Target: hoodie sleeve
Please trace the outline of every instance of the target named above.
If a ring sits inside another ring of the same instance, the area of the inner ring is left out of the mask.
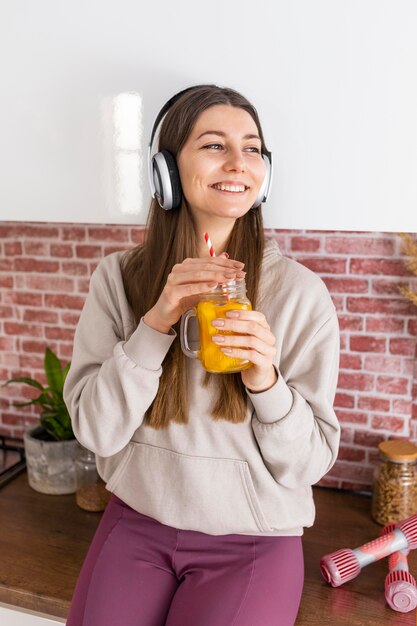
[[[103,280],[99,267],[92,276],[89,290],[75,333],[72,362],[64,387],[64,399],[69,411],[75,436],[87,448],[103,457],[111,456],[119,451],[128,443],[136,429],[141,425],[146,411],[156,396],[162,371],[162,363],[176,335],[172,329],[167,335],[154,330],[141,321],[128,340],[124,340],[124,323],[120,309],[128,310],[128,306],[124,291],[119,283]]]
[[[338,376],[340,342],[337,315],[335,311],[322,324],[310,339],[296,360],[287,379],[278,368],[278,379],[275,385],[267,391],[255,394],[247,392],[254,408],[252,419],[252,427],[266,466],[276,481],[284,487],[291,488],[316,484],[329,470],[337,459],[340,436],[340,428],[333,406]]]

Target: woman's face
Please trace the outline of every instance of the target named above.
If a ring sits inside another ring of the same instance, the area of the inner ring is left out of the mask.
[[[201,113],[181,151],[177,156],[177,160],[183,192],[197,222],[207,222],[207,218],[237,218],[243,216],[253,205],[265,176],[265,166],[261,153],[261,142],[256,125],[250,114],[240,108],[227,105],[214,105]]]

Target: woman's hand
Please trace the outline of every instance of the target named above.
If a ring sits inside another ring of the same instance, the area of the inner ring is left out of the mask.
[[[217,257],[201,258],[187,258],[181,263],[175,265],[169,275],[165,286],[157,302],[144,316],[144,320],[147,325],[161,332],[168,333],[170,329],[180,318],[185,311],[198,303],[200,294],[209,292],[219,284],[238,278],[242,278],[246,275],[243,271],[244,264],[238,261],[231,260],[222,254]]]
[[[263,391],[274,385],[278,378],[276,370],[273,364],[273,359],[276,353],[275,344],[275,336],[271,331],[264,315],[256,311],[234,310],[226,312],[226,319],[219,319],[213,320],[212,324],[220,330],[234,331],[235,335],[226,335],[220,334],[214,335],[212,339],[226,355],[235,358],[246,359],[252,362],[253,366],[241,372],[242,381],[249,390],[254,392]]]

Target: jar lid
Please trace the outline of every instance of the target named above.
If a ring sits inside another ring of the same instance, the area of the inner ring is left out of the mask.
[[[403,440],[399,439],[397,440],[390,440],[382,442],[378,445],[379,450],[387,457],[390,459],[398,461],[411,461],[417,459],[417,446],[408,440]]]

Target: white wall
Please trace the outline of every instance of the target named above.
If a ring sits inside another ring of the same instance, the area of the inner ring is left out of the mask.
[[[158,110],[173,93],[194,83],[209,82],[231,86],[243,92],[258,108],[268,144],[275,156],[275,180],[271,199],[264,209],[265,221],[268,227],[348,230],[417,231],[417,3],[413,0],[249,0],[163,0],[146,2],[139,0],[36,0],[2,0],[0,11],[0,173],[0,220],[115,223],[144,223],[149,202],[146,172],[146,148],[151,125]]]

